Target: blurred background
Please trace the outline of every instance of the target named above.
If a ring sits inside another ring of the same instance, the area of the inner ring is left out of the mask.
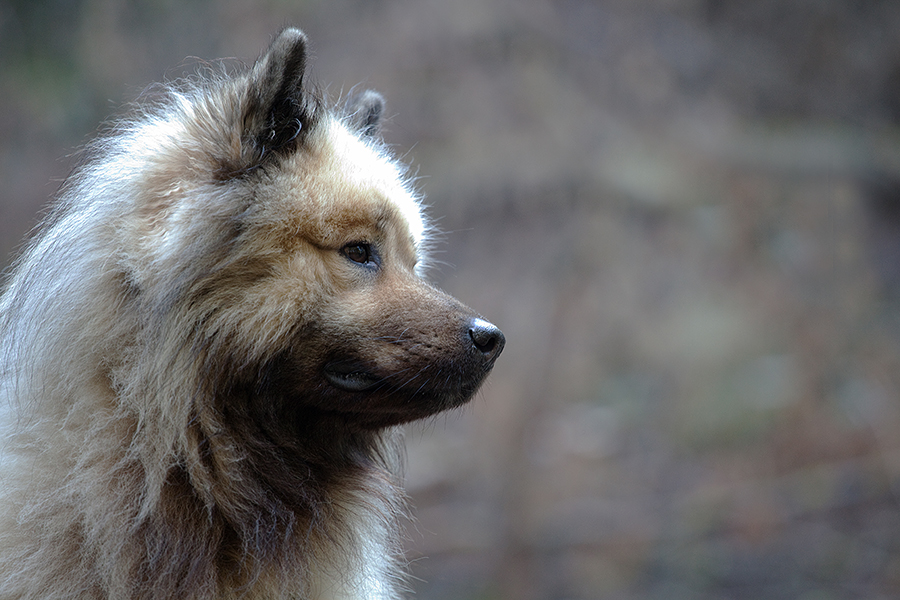
[[[509,343],[486,387],[466,409],[409,428],[408,483],[416,514],[407,533],[416,597],[427,600],[754,599],[883,599],[900,597],[900,3],[890,0],[339,0],[324,2],[280,0],[0,0],[0,256],[6,265],[75,161],[71,154],[151,82],[176,78],[218,57],[256,58],[283,25],[296,24],[308,31],[314,51],[313,73],[333,98],[359,84],[380,90],[389,100],[386,139],[413,168],[443,235],[431,278],[504,329]]]

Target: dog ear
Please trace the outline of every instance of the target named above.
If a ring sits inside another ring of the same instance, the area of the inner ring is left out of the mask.
[[[357,131],[364,137],[371,137],[380,133],[381,123],[385,105],[384,98],[377,92],[373,90],[367,90],[349,98],[345,104],[344,111],[350,127]]]
[[[289,28],[281,32],[264,55],[257,61],[249,75],[249,81],[243,106],[242,121],[243,135],[242,143],[246,149],[250,149],[254,163],[258,164],[272,154],[286,153],[293,150],[315,123],[319,103],[313,95],[304,90],[303,84],[307,55],[307,38],[300,29]]]

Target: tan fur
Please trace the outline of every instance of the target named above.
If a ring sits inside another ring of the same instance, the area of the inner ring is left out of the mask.
[[[0,304],[3,343],[0,370],[3,438],[0,456],[0,599],[127,598],[385,600],[401,597],[402,564],[397,537],[404,504],[398,475],[401,452],[396,425],[462,404],[474,393],[503,347],[502,334],[461,304],[421,280],[428,229],[404,173],[372,136],[381,112],[380,97],[371,93],[347,104],[346,114],[327,108],[303,83],[307,44],[301,32],[288,29],[250,71],[187,83],[92,145],[84,165],[68,180],[56,208],[14,268]]]

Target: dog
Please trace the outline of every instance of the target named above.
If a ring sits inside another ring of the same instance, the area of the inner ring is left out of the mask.
[[[432,231],[405,170],[379,141],[384,99],[370,90],[333,107],[305,79],[308,40],[299,29],[285,29],[256,63],[240,72],[216,71],[171,85],[85,149],[85,159],[64,184],[52,211],[10,272],[0,304],[0,387],[3,433],[0,462],[0,599],[218,599],[391,600],[404,593],[404,564],[398,539],[406,508],[399,473],[402,456],[398,425],[463,405],[476,393],[505,345],[500,329],[423,279]]]

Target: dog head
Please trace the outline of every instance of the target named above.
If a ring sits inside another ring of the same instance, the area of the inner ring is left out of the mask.
[[[422,279],[429,230],[416,195],[400,168],[377,139],[384,102],[374,91],[355,96],[340,110],[329,109],[304,83],[307,39],[297,29],[285,30],[248,74],[191,95],[155,128],[165,134],[164,152],[142,176],[153,180],[151,200],[142,207],[146,259],[135,264],[135,288],[150,298],[151,312],[160,316],[162,331],[177,327],[210,380],[247,393],[259,412],[281,420],[291,415],[328,414],[365,428],[378,428],[420,418],[466,403],[477,390],[504,347],[503,333],[476,313]]]

